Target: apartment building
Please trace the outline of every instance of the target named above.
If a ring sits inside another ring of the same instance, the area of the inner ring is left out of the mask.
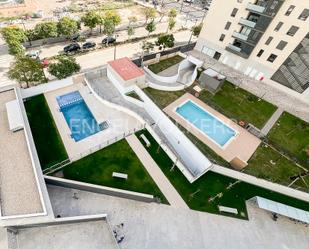
[[[270,83],[276,85],[281,84],[303,95],[308,95],[309,91],[309,0],[214,0],[208,13],[205,19],[203,28],[197,42],[196,49],[240,71],[249,76],[258,80],[262,80],[269,79]]]

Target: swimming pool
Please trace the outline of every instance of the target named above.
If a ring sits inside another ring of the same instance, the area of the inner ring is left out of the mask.
[[[71,137],[77,142],[85,138],[95,134],[107,128],[108,126],[106,122],[101,123],[103,124],[98,124],[96,120],[82,97],[78,91],[76,91],[60,96],[56,98],[61,111],[71,131]]]
[[[192,101],[189,100],[183,104],[176,109],[176,112],[183,118],[200,130],[206,135],[213,141],[222,147],[228,143],[232,138],[236,136],[236,131],[208,112],[202,108]]]

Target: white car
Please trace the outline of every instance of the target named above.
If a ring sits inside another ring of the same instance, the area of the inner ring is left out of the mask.
[[[39,56],[41,51],[37,50],[32,50],[34,51],[30,51],[25,55],[28,57],[34,59],[39,59]]]

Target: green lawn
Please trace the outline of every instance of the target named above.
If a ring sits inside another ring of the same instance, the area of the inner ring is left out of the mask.
[[[269,146],[261,145],[254,154],[250,160],[247,167],[244,170],[245,173],[274,182],[284,185],[288,185],[294,180],[289,177],[294,177],[305,171],[298,167],[297,167],[295,163],[282,156],[276,151]],[[297,187],[298,181],[297,184],[292,187]],[[309,189],[306,190],[309,191]]]
[[[279,119],[276,125],[273,127],[268,136],[270,143],[272,143],[277,147],[288,153],[292,157],[298,161],[305,167],[309,170],[309,157],[305,150],[309,150],[309,124],[302,120],[286,112],[284,112]]]
[[[163,71],[168,68],[176,64],[181,62],[184,58],[180,56],[176,55],[176,56],[171,57],[167,59],[162,60],[157,63],[149,65],[148,68],[153,72],[157,74],[162,71]]]
[[[71,164],[63,169],[63,173],[65,178],[93,184],[101,185],[149,194],[151,194],[159,198],[164,203],[168,203],[164,196],[154,182],[125,139],[122,140],[107,147],[99,151],[81,159]],[[112,172],[116,172],[128,174],[128,180],[112,177]]]
[[[149,87],[142,90],[144,90],[144,91],[152,100],[157,105],[162,109],[163,109],[170,104],[187,92],[185,90],[175,91],[167,91],[157,90]]]
[[[248,218],[245,201],[255,196],[261,196],[276,201],[299,208],[309,211],[309,207],[308,203],[273,192],[253,185],[242,182],[237,183],[232,187],[228,189],[229,185],[236,182],[236,180],[213,172],[208,172],[205,174],[192,184],[190,184],[176,166],[173,171],[169,171],[173,167],[173,163],[165,152],[161,149],[158,154],[157,151],[158,145],[151,135],[146,131],[144,130],[137,133],[137,135],[141,142],[144,143],[142,139],[138,136],[143,133],[151,143],[151,147],[145,147],[179,193],[191,209],[219,214],[218,205],[222,205],[237,208],[240,214],[235,217],[242,218]],[[216,196],[220,196],[211,201],[210,198],[214,198]]]
[[[259,128],[262,128],[275,111],[276,111],[277,107],[265,101],[260,99],[254,95],[240,88],[237,88],[231,83],[226,80],[221,89],[214,95],[207,91],[202,91],[202,92],[199,98],[204,102],[211,106],[218,111],[228,117],[234,119],[238,120],[243,120],[250,123]]]
[[[62,161],[68,158],[68,156],[54,121],[46,101],[44,95],[38,95],[28,100],[24,103],[26,110],[32,133],[38,154],[42,169],[45,169],[54,164]]]

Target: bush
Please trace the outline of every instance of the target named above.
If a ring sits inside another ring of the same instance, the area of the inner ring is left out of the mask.
[[[56,77],[58,79],[63,79],[68,77],[80,71],[80,65],[77,63],[76,62],[75,58],[68,56],[63,55],[61,56],[57,56],[56,59],[57,62],[55,62],[49,65],[48,72],[52,75]]]

